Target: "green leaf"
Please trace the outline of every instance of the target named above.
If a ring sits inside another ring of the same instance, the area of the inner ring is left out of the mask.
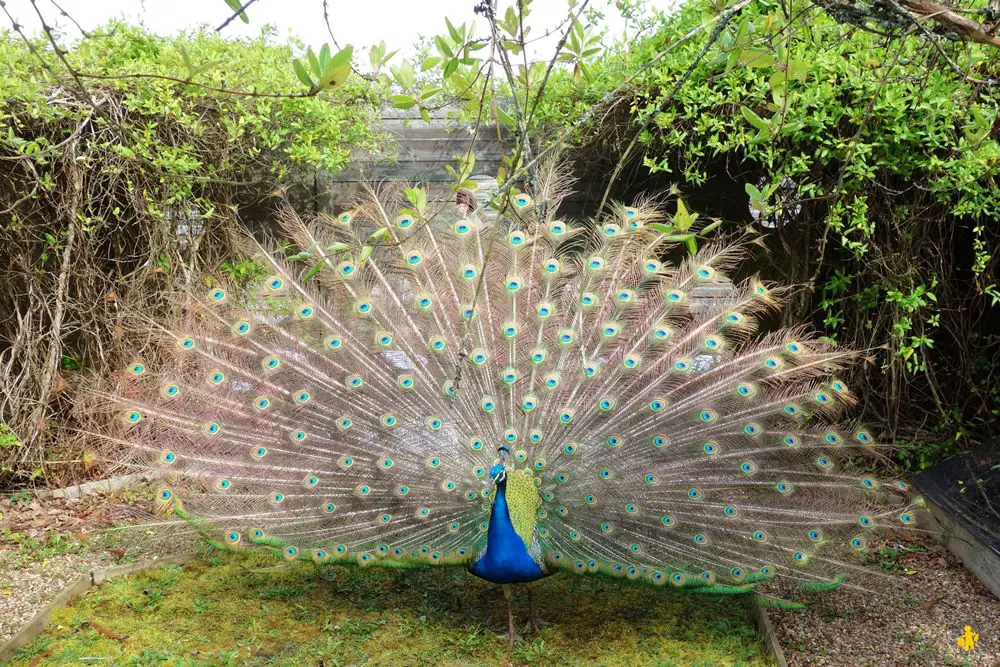
[[[320,62],[311,48],[307,49],[307,57],[309,61],[311,69],[314,75],[318,78],[322,77],[323,71],[320,65]]]
[[[453,25],[448,17],[445,17],[446,25],[450,35],[453,41],[457,44],[462,43],[464,35],[459,32]],[[463,26],[464,29],[464,23]]]
[[[249,18],[245,11],[240,11],[243,5],[242,0],[225,0],[226,4],[235,12],[239,11],[239,17],[245,24],[249,24]]]
[[[351,71],[350,65],[345,65],[330,71],[322,82],[324,88],[332,89],[341,86],[347,79]]]
[[[516,123],[514,118],[501,107],[498,106],[496,109],[498,118],[503,124],[511,128],[516,128]]]
[[[674,225],[671,223],[650,223],[648,226],[652,229],[661,233],[668,234],[675,231]]]
[[[298,79],[306,86],[311,89],[313,88],[314,84],[305,67],[298,59],[293,61],[293,68]]]
[[[741,106],[740,110],[745,119],[755,128],[759,130],[769,130],[770,128],[769,123],[756,114],[754,111],[745,106]]]
[[[517,14],[513,6],[509,6],[506,10],[504,18],[502,22],[498,20],[499,26],[512,37],[516,37],[518,30],[518,19]]]
[[[371,245],[366,245],[362,247],[361,252],[359,258],[359,264],[363,264],[370,258],[373,253],[374,249]]]
[[[421,118],[424,122],[429,124],[431,121],[431,117],[429,112],[425,107],[420,107],[419,112]]]
[[[430,98],[442,92],[444,90],[439,86],[431,86],[424,89],[420,92],[420,100],[425,101]]]
[[[319,56],[319,60],[320,70],[324,72],[328,69],[330,61],[330,48],[328,43],[324,43],[320,51]]]
[[[320,272],[323,267],[324,263],[323,261],[319,261],[315,263],[303,277],[301,281],[303,284],[309,282],[313,278]]]
[[[682,200],[678,197],[677,202],[677,210],[673,218],[673,221],[677,228],[683,231],[690,228],[697,216],[694,216],[690,214]]]
[[[328,69],[336,69],[345,66],[349,66],[351,62],[353,53],[353,45],[348,45],[339,51],[329,60]]]
[[[707,235],[719,227],[722,223],[722,219],[717,219],[708,225],[698,232],[698,236],[705,236]]]
[[[387,228],[381,228],[370,235],[367,241],[369,245],[375,244],[377,241],[388,239],[390,236],[390,230]]]
[[[434,38],[438,50],[443,57],[450,59],[454,57],[454,54],[447,42],[442,36],[439,35]]]
[[[184,45],[180,45],[179,50],[186,68],[190,76],[194,69],[194,67],[190,58],[187,50]]]
[[[403,60],[399,67],[393,67],[389,69],[393,77],[403,90],[410,90],[414,88],[415,82],[415,72],[412,63],[408,60]]]
[[[413,96],[407,95],[398,95],[391,95],[389,99],[393,107],[404,110],[409,109],[416,105],[417,103]]]
[[[767,51],[760,49],[746,49],[740,53],[739,63],[752,68],[758,68],[773,67],[776,62],[774,55]]]
[[[807,79],[811,68],[811,63],[807,60],[797,59],[790,62],[788,68],[788,73],[790,78],[804,83]]]
[[[405,192],[408,200],[414,206],[417,211],[421,213],[425,210],[427,201],[427,192],[422,188],[406,188]]]
[[[343,252],[348,250],[350,246],[347,244],[338,242],[330,245],[326,247],[326,251],[332,253],[338,253]]]

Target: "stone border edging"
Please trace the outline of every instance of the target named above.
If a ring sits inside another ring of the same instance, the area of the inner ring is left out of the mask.
[[[961,563],[963,568],[975,575],[984,586],[1000,600],[1000,557],[987,545],[966,528],[959,519],[925,496],[924,500],[931,520],[931,528],[937,532],[936,540],[944,545]]]
[[[53,611],[70,603],[94,587],[112,578],[165,565],[177,565],[185,563],[196,557],[197,553],[183,553],[178,555],[159,557],[154,559],[103,569],[93,569],[89,573],[80,575],[66,586],[19,631],[0,648],[0,665],[5,664],[22,648],[38,637],[45,629]]]
[[[773,625],[767,613],[766,609],[759,604],[754,600],[751,604],[751,608],[754,620],[764,640],[765,648],[773,657],[778,667],[789,667],[780,644],[776,636]]]
[[[57,489],[43,489],[31,492],[40,499],[55,498],[80,498],[91,495],[97,491],[115,491],[145,481],[150,481],[156,477],[154,471],[149,471],[108,478]]]

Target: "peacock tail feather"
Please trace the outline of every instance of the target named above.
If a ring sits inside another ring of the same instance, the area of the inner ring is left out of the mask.
[[[510,521],[527,548],[538,551],[546,569],[609,574],[721,593],[746,593],[759,582],[779,575],[814,590],[836,587],[878,528],[913,525],[915,514],[903,481],[882,481],[855,471],[851,460],[878,454],[880,446],[868,430],[842,416],[856,401],[838,374],[855,355],[794,327],[760,334],[758,324],[778,308],[786,290],[752,279],[736,283],[728,277],[748,254],[742,245],[711,244],[674,266],[662,260],[671,246],[670,224],[655,206],[617,206],[604,219],[576,225],[556,217],[557,187],[546,196],[521,194],[458,219],[402,206],[396,193],[370,191],[351,211],[305,223],[288,209],[280,217],[299,254],[256,248],[269,277],[250,288],[217,280],[189,295],[172,323],[148,323],[160,342],[156,360],[136,359],[114,380],[91,389],[113,426],[98,433],[109,457],[135,467],[156,470],[162,507],[211,527],[233,549],[256,544],[294,558],[387,565],[467,564],[485,549],[495,486],[489,472],[504,444]]]

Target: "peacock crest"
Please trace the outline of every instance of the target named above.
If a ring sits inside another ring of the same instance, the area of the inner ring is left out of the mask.
[[[575,224],[557,216],[560,185],[541,183],[535,198],[523,192],[458,217],[407,204],[395,192],[369,192],[350,211],[305,223],[289,209],[280,215],[298,253],[255,248],[268,276],[257,285],[230,284],[217,278],[187,295],[173,322],[148,322],[160,341],[155,359],[136,359],[111,383],[93,389],[114,427],[101,432],[107,455],[137,468],[156,470],[161,508],[211,525],[231,547],[258,546],[295,558],[397,566],[463,564],[494,582],[529,580],[535,574],[497,575],[498,571],[600,573],[719,592],[745,592],[774,576],[819,588],[837,586],[876,529],[915,522],[905,483],[856,473],[852,459],[877,455],[881,447],[868,429],[844,416],[856,400],[839,375],[854,353],[819,340],[801,326],[761,332],[759,327],[779,306],[786,290],[752,278],[735,282],[730,276],[747,255],[744,245],[712,243],[674,264],[665,260],[677,247],[670,223],[655,205],[616,206],[602,219]]]

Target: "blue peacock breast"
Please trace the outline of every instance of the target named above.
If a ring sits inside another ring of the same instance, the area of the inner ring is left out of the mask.
[[[496,498],[492,506],[488,530],[486,547],[471,564],[469,571],[479,577],[498,584],[523,583],[537,580],[549,574],[543,566],[540,548],[536,539],[531,539],[532,548],[530,552],[525,542],[516,531],[510,517],[505,491],[505,484],[501,483],[497,488]]]

